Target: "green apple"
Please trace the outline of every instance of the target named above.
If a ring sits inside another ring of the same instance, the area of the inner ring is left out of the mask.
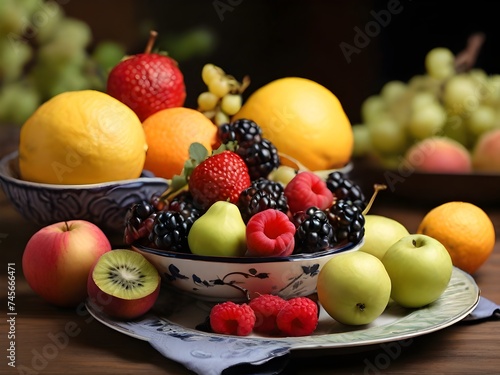
[[[190,249],[193,254],[209,256],[243,256],[246,251],[246,226],[236,205],[227,201],[217,201],[199,218],[193,224],[188,235],[188,244]]]
[[[416,308],[424,306],[437,300],[447,287],[452,273],[452,260],[446,248],[437,240],[429,236],[421,234],[412,234],[401,239],[392,245],[386,252],[382,261],[390,277],[392,285],[391,299],[405,307]]]
[[[360,249],[360,250],[373,255],[380,259],[382,259],[387,249],[401,238],[410,234],[406,228],[402,224],[395,220],[384,216],[376,215],[365,215],[365,227],[364,243]]]
[[[362,325],[370,323],[382,314],[389,302],[391,290],[391,281],[381,261],[373,255],[358,251],[338,255],[328,261],[319,272],[317,283],[317,293],[319,301],[325,310],[332,318],[341,323],[351,325]]]

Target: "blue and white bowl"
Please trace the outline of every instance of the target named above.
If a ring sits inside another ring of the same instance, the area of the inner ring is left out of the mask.
[[[134,249],[145,256],[157,269],[163,278],[164,284],[189,294],[196,298],[209,301],[244,301],[259,294],[273,293],[288,298],[311,295],[315,293],[318,274],[324,265],[331,259],[339,254],[358,250],[362,246],[362,242],[355,244],[347,244],[320,252],[309,254],[297,254],[285,257],[237,257],[203,256],[191,254],[160,250],[140,245],[133,245]]]
[[[80,185],[66,185],[44,184],[21,180],[18,171],[18,152],[16,151],[7,155],[0,160],[0,183],[6,195],[21,215],[31,222],[43,226],[62,221],[79,219],[89,221],[97,225],[104,231],[115,234],[124,233],[124,221],[127,210],[132,204],[144,200],[149,200],[153,194],[162,194],[169,186],[167,179],[152,177],[142,177],[135,179],[94,184]]]

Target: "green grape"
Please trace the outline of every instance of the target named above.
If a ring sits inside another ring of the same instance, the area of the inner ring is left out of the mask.
[[[241,109],[242,103],[242,99],[241,95],[237,94],[228,94],[223,97],[222,96],[221,104],[221,108],[223,112],[230,116],[234,115]]]
[[[428,52],[425,58],[425,65],[427,73],[431,76],[439,80],[449,78],[455,74],[455,66],[454,68],[455,57],[453,53],[447,48],[438,47],[433,49]]]
[[[219,98],[214,94],[211,92],[207,91],[200,94],[197,99],[198,106],[198,110],[202,111],[202,112],[211,110],[215,108],[219,100]]]
[[[229,123],[230,119],[229,118],[224,112],[220,111],[217,111],[214,118],[214,123],[218,126],[220,126],[224,124]]]
[[[270,173],[268,177],[270,181],[278,182],[285,186],[297,175],[297,171],[293,168],[289,166],[281,165],[279,167],[275,169]]]
[[[354,141],[354,145],[352,153],[354,157],[360,157],[368,155],[371,151],[372,146],[371,142],[371,138],[370,131],[367,125],[357,124],[352,126]]]
[[[38,51],[38,55],[39,63],[48,66],[60,67],[66,65],[83,66],[88,57],[88,56],[85,50],[74,44],[69,41],[59,41],[55,40],[40,47]]]
[[[437,98],[430,92],[424,91],[423,91],[415,93],[412,99],[410,105],[411,110],[414,111],[424,108],[429,105],[436,104],[437,104]]]
[[[443,100],[447,110],[453,114],[463,114],[471,111],[478,107],[480,96],[474,83],[470,77],[465,74],[461,74],[452,77],[445,83],[443,94]]]
[[[202,69],[202,74],[201,72],[203,82],[208,86],[212,81],[215,81],[220,79],[223,75],[223,73],[220,68],[219,68],[212,64],[205,64]]]
[[[471,112],[467,120],[468,130],[476,137],[496,127],[497,123],[497,119],[496,112],[492,107],[484,105],[480,105],[477,109]]]
[[[471,138],[466,125],[466,121],[462,117],[458,115],[449,115],[447,119],[443,128],[442,135],[446,137],[450,138],[460,143],[467,148],[471,146]]]
[[[447,116],[446,112],[442,106],[436,103],[437,104],[430,104],[417,110],[413,111],[407,125],[409,134],[416,139],[420,140],[437,135],[442,131],[446,121]]]
[[[0,99],[0,122],[10,123],[14,124],[21,125],[27,120],[40,104],[41,101],[38,93],[32,86],[27,84],[24,82],[16,82],[4,86]]]
[[[62,43],[65,45],[71,44],[75,47],[82,48],[82,49],[88,46],[92,39],[92,32],[89,26],[85,22],[72,18],[64,18],[59,24],[57,28],[54,33],[51,43]]]
[[[54,35],[65,16],[62,8],[54,1],[50,1],[46,2],[42,2],[39,8],[34,13],[31,19],[31,25],[33,29],[33,33],[38,43],[42,45],[50,42],[51,39]]]
[[[32,50],[27,44],[21,43],[13,44],[6,40],[0,40],[0,81],[11,82],[15,81],[22,75],[25,64],[29,61],[32,56]]]
[[[382,88],[380,94],[383,99],[388,103],[393,103],[399,100],[403,96],[407,89],[406,84],[401,81],[394,80],[386,83]]]
[[[377,120],[386,114],[386,105],[382,97],[378,95],[372,95],[363,101],[361,108],[361,115],[363,123],[368,123],[373,122]]]
[[[379,153],[387,155],[388,154],[398,154],[402,152],[406,149],[408,142],[408,138],[404,127],[399,124],[392,119],[388,118],[384,118],[372,123],[367,124],[370,136],[371,144],[373,150]]]
[[[497,75],[492,75],[487,77],[485,90],[484,91],[484,95],[482,99],[482,103],[494,107],[500,107],[500,74],[495,74]]]
[[[25,25],[25,13],[22,7],[13,0],[0,0],[0,35],[7,35],[11,33],[20,35],[22,30]]]
[[[208,84],[208,90],[218,97],[221,98],[228,94],[230,90],[230,86],[228,80],[222,77],[223,78],[215,79],[211,80]]]
[[[19,6],[23,9],[26,18],[30,19],[42,3],[42,0],[15,0],[18,5]]]

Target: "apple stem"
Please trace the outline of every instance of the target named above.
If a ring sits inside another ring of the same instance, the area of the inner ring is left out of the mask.
[[[67,221],[63,222],[65,223],[66,231],[69,231],[70,229],[69,225]]]
[[[374,192],[369,202],[366,207],[362,213],[364,215],[366,215],[370,209],[377,195],[380,190],[384,190],[388,187],[386,185],[382,184],[375,184],[374,187]]]
[[[148,54],[151,53],[153,47],[156,40],[158,34],[155,30],[151,30],[150,33],[149,39],[145,49],[144,53]]]
[[[417,247],[417,242],[414,238],[412,241],[413,246],[416,247]]]

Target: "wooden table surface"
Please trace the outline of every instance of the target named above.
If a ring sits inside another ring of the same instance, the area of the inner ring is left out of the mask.
[[[0,191],[0,263],[2,267],[0,281],[2,288],[0,312],[4,315],[0,321],[0,353],[0,374],[191,374],[183,366],[164,357],[147,343],[122,334],[103,325],[94,319],[83,309],[62,309],[49,305],[31,291],[23,276],[21,262],[24,247],[28,240],[39,228],[23,219]],[[343,353],[332,350],[318,352],[313,356],[292,353],[291,359],[283,374],[465,374],[500,374],[500,320],[471,324],[456,324],[436,332],[414,338],[409,345],[389,353],[385,345],[374,345],[365,351],[354,353]],[[500,303],[500,207],[483,207],[492,219],[499,237],[492,256],[474,276],[483,296]],[[406,226],[413,233],[419,222],[430,207],[417,204],[411,205],[390,199],[376,201],[371,213],[378,213],[394,218]],[[15,325],[11,325],[7,313],[7,269],[9,264],[16,269],[15,297],[16,309]],[[8,331],[15,334],[15,369],[8,365],[9,342]],[[8,149],[2,148],[2,154]]]

